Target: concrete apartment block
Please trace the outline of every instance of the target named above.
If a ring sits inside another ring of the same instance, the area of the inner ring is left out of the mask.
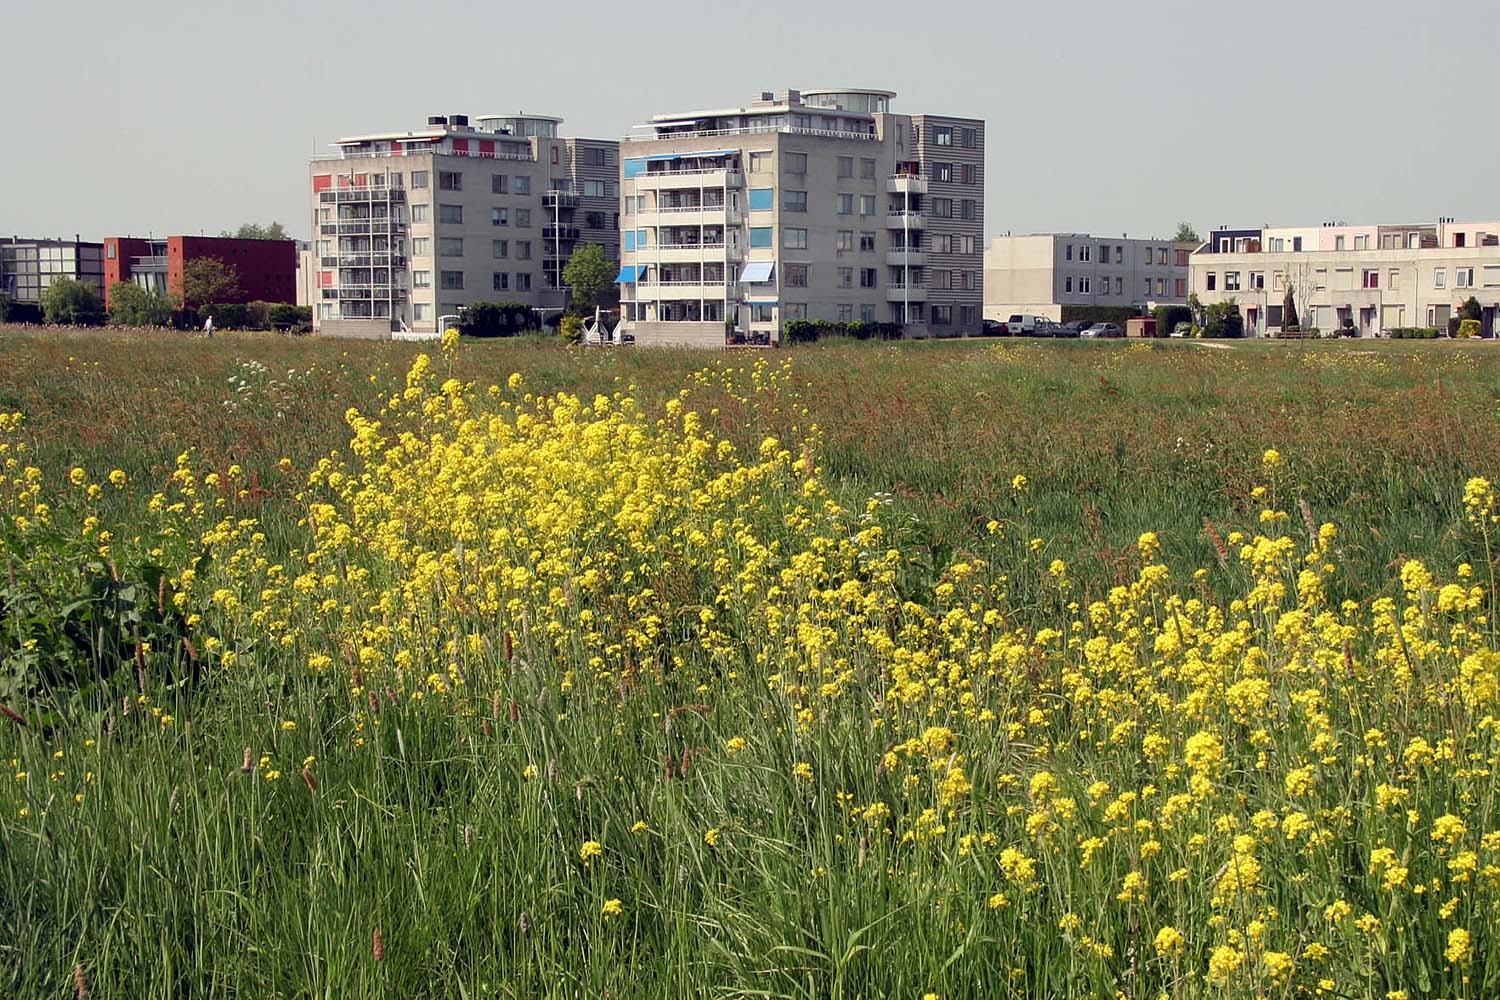
[[[731,344],[774,345],[781,342],[786,321],[802,319],[899,323],[907,336],[952,336],[980,332],[983,196],[984,122],[977,119],[891,113],[889,91],[845,89],[765,93],[746,107],[658,115],[621,144],[621,304],[623,329],[639,344],[719,348]]]
[[[1282,330],[1285,292],[1291,286],[1302,329],[1316,326],[1324,332],[1351,327],[1361,336],[1378,336],[1398,327],[1434,327],[1443,329],[1471,296],[1480,303],[1483,313],[1482,325],[1485,336],[1500,336],[1500,222],[1461,222],[1445,219],[1435,224],[1349,226],[1339,222],[1316,227],[1216,231],[1191,260],[1191,288],[1205,305],[1233,300],[1240,310],[1248,336],[1274,335]]]
[[[1168,240],[1114,239],[1078,233],[1062,233],[997,237],[990,242],[984,256],[984,318],[1002,322],[1015,313],[1045,316],[1062,323],[1068,306],[1096,306],[1146,309],[1152,302],[1160,305],[1185,303],[1189,292],[1189,257],[1196,245]]]
[[[104,289],[103,244],[77,239],[28,238],[13,236],[8,238],[0,237],[0,292],[16,302],[31,305],[39,304],[41,292],[56,279],[63,278],[78,280],[90,285],[103,297]]]
[[[475,301],[520,301],[544,311],[562,309],[566,298],[558,276],[576,247],[591,243],[601,245],[611,261],[619,259],[617,142],[610,140],[564,138],[557,134],[561,118],[521,113],[478,117],[472,125],[467,115],[433,115],[422,130],[341,138],[336,154],[314,158],[309,168],[312,211],[314,327],[320,334],[383,338],[399,332],[438,334],[438,320]]]

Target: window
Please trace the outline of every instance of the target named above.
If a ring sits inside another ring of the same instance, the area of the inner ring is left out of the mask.
[[[1362,271],[1362,288],[1367,289],[1378,289],[1380,286],[1379,278],[1380,274],[1378,270],[1366,269]]]
[[[492,193],[499,194],[507,194],[509,188],[507,176],[502,174],[492,174]]]
[[[1355,236],[1355,250],[1360,251],[1368,249],[1368,236]]]
[[[513,179],[513,193],[517,195],[523,195],[530,194],[531,190],[531,179],[527,176],[515,176]]]
[[[1335,251],[1346,251],[1346,237],[1341,235],[1335,237]]]
[[[1388,278],[1387,287],[1391,289],[1395,289],[1399,288],[1400,271],[1396,269],[1391,269],[1388,273]]]
[[[876,214],[876,199],[874,195],[860,195],[860,201],[859,214],[863,216],[871,216]]]
[[[803,228],[784,228],[783,233],[783,247],[789,249],[807,249],[807,230]]]
[[[1316,291],[1322,291],[1327,289],[1327,268],[1317,268],[1314,273],[1314,287]]]
[[[875,321],[876,312],[876,308],[873,304],[865,303],[860,305],[861,322],[870,323]]]
[[[1264,278],[1264,272],[1252,271],[1249,275],[1249,288],[1252,290],[1264,290],[1265,285]]]
[[[1091,278],[1088,276],[1080,276],[1078,280],[1078,289],[1080,294],[1091,294]]]
[[[607,191],[606,182],[601,180],[584,180],[582,193],[584,197],[602,198],[607,196]]]
[[[463,211],[461,205],[440,204],[438,207],[439,211],[438,216],[439,222],[443,224],[462,224],[463,220]]]
[[[460,191],[463,189],[461,173],[452,171],[439,171],[438,177],[440,190],[449,191]]]
[[[626,230],[622,235],[622,248],[626,251],[634,251],[636,248],[636,232],[633,230]]]
[[[853,194],[838,194],[836,204],[836,213],[840,215],[852,215],[854,212],[855,198]]]
[[[509,256],[509,240],[492,240],[492,258],[501,259]]]
[[[1269,252],[1276,253],[1284,252],[1284,247],[1285,239],[1277,237],[1269,239]]]
[[[783,170],[789,173],[802,174],[807,173],[807,153],[793,152],[783,152]]]
[[[749,247],[754,248],[768,248],[773,246],[773,229],[769,227],[751,227],[749,234]]]
[[[809,264],[786,264],[781,267],[782,281],[786,287],[806,288],[808,284]]]
[[[851,267],[839,267],[837,270],[837,288],[851,288],[853,285],[853,279],[854,269]]]
[[[1070,262],[1074,260],[1074,245],[1068,244],[1065,249],[1065,259]]]
[[[977,204],[975,200],[971,199],[962,199],[960,202],[960,217],[966,220],[972,220],[976,219],[977,209]]]
[[[1165,296],[1166,292],[1166,278],[1158,278],[1155,280],[1156,286],[1156,294],[1159,296]]]
[[[428,171],[413,171],[412,176],[412,189],[427,189],[429,186],[429,176]]]
[[[807,193],[803,191],[783,190],[782,209],[788,212],[807,212]]]
[[[1087,244],[1079,246],[1079,260],[1082,262],[1090,262],[1092,254],[1092,247]]]
[[[932,179],[939,182],[951,182],[953,175],[953,164],[945,162],[935,162],[933,165],[933,175]]]
[[[1292,248],[1294,252],[1301,252],[1303,248],[1303,237],[1294,237],[1292,242],[1293,244]]]
[[[974,164],[960,164],[958,167],[958,179],[959,183],[972,186],[978,184],[978,165]]]
[[[939,126],[934,128],[934,144],[940,146],[952,146],[952,128],[945,126]]]
[[[412,240],[412,252],[413,256],[431,256],[431,239],[428,237],[414,237]]]
[[[749,192],[748,202],[750,211],[770,211],[774,209],[774,190],[770,188],[751,188]]]
[[[584,224],[586,228],[595,229],[601,229],[605,227],[606,216],[604,212],[595,211],[585,212],[585,220]]]
[[[839,156],[837,159],[837,176],[839,179],[852,178],[854,175],[854,158],[851,156]]]
[[[441,288],[445,290],[460,290],[464,288],[464,272],[460,271],[446,270],[440,272],[440,278]]]
[[[491,211],[491,221],[493,226],[503,226],[508,225],[509,219],[509,209],[505,207],[493,207]]]
[[[1436,269],[1434,272],[1434,286],[1439,289],[1446,288],[1446,269]]]
[[[1225,273],[1224,289],[1227,291],[1236,291],[1240,290],[1240,273],[1237,271],[1230,271]]]
[[[1073,290],[1073,276],[1065,276],[1064,291],[1067,294],[1072,294]]]
[[[413,317],[414,321],[426,321],[431,319],[431,304],[425,303],[413,303]]]
[[[860,164],[861,172],[862,179],[875,179],[876,175],[876,160],[873,158],[861,158]]]
[[[581,150],[583,164],[589,166],[604,166],[610,163],[610,150],[606,147],[586,147]]]
[[[1124,282],[1122,277],[1116,277],[1114,280],[1115,287],[1114,292],[1116,296],[1123,296],[1124,292],[1123,286]]]
[[[1184,299],[1187,297],[1187,280],[1179,278],[1175,280],[1175,298]]]
[[[532,259],[532,242],[529,240],[518,240],[515,247],[516,251],[515,256],[519,259]],[[643,240],[639,245],[644,246]],[[529,288],[529,275],[527,288]]]
[[[411,219],[413,223],[424,223],[428,221],[428,210],[429,206],[426,204],[413,204],[410,206],[411,212]]]
[[[1474,286],[1474,270],[1472,267],[1455,269],[1456,280],[1455,283],[1457,288],[1469,288]]]
[[[413,288],[427,288],[431,287],[431,274],[430,270],[412,270],[412,284]]]
[[[933,216],[941,218],[951,218],[953,214],[953,201],[949,198],[933,198]]]
[[[865,288],[874,288],[878,287],[878,283],[877,272],[875,268],[860,268],[860,287]]]
[[[492,288],[496,291],[504,291],[509,289],[509,273],[505,272],[493,272],[492,277]]]
[[[515,275],[515,290],[522,291],[530,291],[532,287],[532,275],[528,272],[517,272]]]
[[[1110,250],[1108,245],[1101,245],[1100,250],[1100,264],[1109,264]]]
[[[531,225],[531,209],[516,209],[515,214],[515,226],[529,228]]]
[[[853,247],[853,230],[840,230],[836,232],[836,250],[839,252],[845,252],[852,251]]]
[[[930,310],[930,321],[933,325],[944,326],[952,324],[952,305],[933,305]]]
[[[1168,265],[1168,249],[1164,247],[1157,249],[1157,265],[1164,266]]]
[[[769,171],[770,167],[770,152],[750,152],[750,173],[761,173]]]
[[[774,321],[774,313],[775,305],[770,303],[750,303],[751,323],[770,323]]]
[[[1206,290],[1213,291],[1216,289],[1216,274],[1213,272],[1206,272]]]
[[[859,236],[859,248],[860,252],[874,252],[876,249],[876,233],[872,231],[862,231]]]
[[[977,148],[977,129],[970,127],[960,129],[961,145],[965,148]]]
[[[852,304],[842,303],[837,305],[837,321],[845,323],[852,321],[853,313],[853,308]]]

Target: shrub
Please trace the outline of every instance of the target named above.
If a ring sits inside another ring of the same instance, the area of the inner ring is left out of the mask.
[[[1459,319],[1468,320],[1482,321],[1483,317],[1483,309],[1476,297],[1471,295],[1463,304],[1459,313]]]
[[[1480,319],[1470,318],[1463,318],[1460,323],[1457,334],[1457,338],[1464,339],[1477,338],[1481,336],[1482,326]]]
[[[1062,305],[1060,323],[1076,322],[1087,323],[1113,323],[1124,328],[1128,320],[1139,316],[1139,311],[1130,307],[1120,307],[1077,305]]]
[[[42,291],[40,304],[47,322],[71,325],[96,325],[102,323],[106,317],[105,307],[101,297],[92,286],[76,279],[57,279]]]
[[[250,311],[248,305],[243,303],[217,303],[201,307],[198,311],[200,317],[211,317],[216,328],[227,330],[241,330],[250,328]]]
[[[270,306],[269,317],[271,327],[278,330],[300,332],[311,329],[312,315],[312,307],[285,303],[277,303]]]
[[[1166,305],[1157,307],[1155,313],[1157,336],[1168,336],[1175,330],[1178,324],[1185,323],[1192,325],[1193,321],[1193,314],[1191,309],[1184,305]]]
[[[1237,339],[1244,337],[1244,328],[1243,319],[1235,302],[1233,299],[1211,305],[1206,308],[1206,321],[1202,336],[1209,338]]]
[[[170,323],[173,311],[171,302],[166,295],[148,290],[132,282],[118,282],[111,289],[111,304],[109,308],[110,321],[118,325],[135,327],[146,326],[164,326]]]
[[[583,332],[583,322],[576,314],[569,313],[562,317],[559,328],[559,335],[568,345],[576,345],[582,340]]]
[[[464,335],[474,337],[500,337],[511,336],[522,331],[540,329],[534,310],[527,304],[512,301],[504,302],[477,301],[464,307],[459,312],[459,330]]]
[[[16,324],[42,324],[45,320],[44,312],[38,304],[16,302],[11,300],[5,310],[4,322]]]

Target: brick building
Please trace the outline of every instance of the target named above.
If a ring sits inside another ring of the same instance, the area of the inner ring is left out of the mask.
[[[104,281],[106,297],[117,282],[133,282],[153,291],[181,296],[183,269],[196,258],[216,258],[236,271],[239,294],[230,301],[239,302],[263,301],[292,303],[296,301],[297,248],[294,240],[269,240],[190,236],[174,236],[163,239],[114,237],[104,240]]]

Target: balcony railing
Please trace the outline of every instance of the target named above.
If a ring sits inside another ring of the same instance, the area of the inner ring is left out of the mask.
[[[895,211],[887,213],[887,226],[895,228],[918,228],[924,226],[924,219],[921,213],[916,211]]]
[[[426,154],[516,161],[535,162],[535,157],[529,153],[496,152],[490,153],[482,153],[476,150],[462,151],[424,146],[414,147],[406,146],[399,150],[376,151],[372,150],[344,151],[338,153],[316,154],[310,158],[315,162],[384,158],[398,158]]]
[[[167,258],[163,256],[142,256],[131,258],[131,270],[165,270],[167,266]]]
[[[725,129],[661,133],[649,135],[626,135],[622,141],[629,142],[638,142],[688,138],[705,138],[725,136],[771,134],[776,133],[819,136],[843,139],[866,140],[874,141],[879,137],[872,132],[867,132],[799,127],[780,124],[738,127]]]
[[[549,209],[553,208],[568,209],[577,207],[579,195],[573,193],[554,191],[549,190],[543,194],[543,206]]]

